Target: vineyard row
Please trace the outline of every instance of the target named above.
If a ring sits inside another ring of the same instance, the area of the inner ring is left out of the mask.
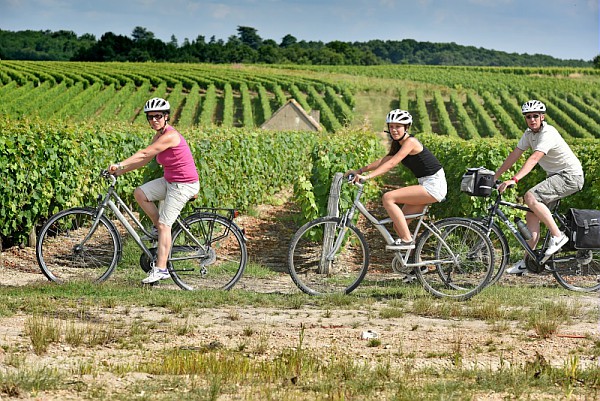
[[[352,124],[355,118],[355,96],[357,84],[303,74],[276,73],[271,69],[232,67],[211,68],[207,66],[190,65],[185,70],[178,65],[165,64],[158,66],[145,64],[101,63],[1,62],[0,67],[0,95],[4,100],[0,106],[0,113],[13,116],[35,115],[47,119],[69,118],[73,121],[126,122],[133,124],[145,124],[141,107],[146,99],[154,96],[167,98],[172,106],[172,121],[182,129],[196,126],[257,127],[270,118],[273,113],[290,99],[295,99],[308,112],[312,109],[319,110],[322,124],[326,130],[333,132]],[[455,87],[442,88],[418,85],[410,87],[398,84],[398,106],[412,111],[414,118],[414,131],[472,139],[490,137],[516,138],[522,130],[522,119],[519,104],[531,98],[540,99],[548,105],[548,120],[567,138],[600,138],[600,91],[591,89],[562,93],[536,87],[526,91],[524,86],[516,90],[498,89],[494,91]],[[478,74],[500,75],[484,70]]]

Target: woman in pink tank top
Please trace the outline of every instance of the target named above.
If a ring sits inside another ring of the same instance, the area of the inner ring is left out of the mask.
[[[134,192],[135,199],[154,224],[151,235],[141,238],[147,240],[158,241],[157,257],[152,269],[142,283],[147,284],[153,283],[170,277],[166,267],[171,244],[171,227],[188,200],[196,195],[199,190],[199,178],[193,156],[187,143],[182,135],[169,124],[170,105],[167,100],[160,98],[152,98],[145,103],[144,110],[148,121],[155,134],[150,145],[124,160],[109,167],[108,171],[117,176],[144,166],[156,157],[157,162],[163,166],[164,176],[146,183],[137,188]],[[154,203],[158,201],[164,201],[160,208]]]

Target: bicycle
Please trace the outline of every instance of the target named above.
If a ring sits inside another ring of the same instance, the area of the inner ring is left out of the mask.
[[[550,256],[544,255],[550,240],[551,233],[547,230],[541,247],[534,249],[530,247],[520,230],[509,219],[502,210],[501,206],[524,211],[532,212],[527,206],[503,200],[502,195],[497,189],[500,181],[496,181],[493,187],[497,192],[496,199],[488,208],[488,214],[475,220],[480,223],[497,250],[498,266],[489,284],[497,282],[503,274],[507,264],[510,260],[510,250],[508,240],[499,226],[496,222],[496,217],[505,225],[526,253],[526,263],[529,270],[535,273],[552,273],[556,281],[564,288],[575,291],[587,292],[598,291],[600,287],[600,249],[591,249],[579,250],[574,248],[571,240],[556,253]],[[560,199],[551,210],[553,217],[567,237],[571,239],[571,229],[564,214],[558,213]]]
[[[50,217],[40,229],[36,249],[37,261],[44,275],[53,282],[62,283],[77,281],[103,282],[110,277],[122,256],[123,242],[121,235],[113,221],[106,216],[109,209],[141,250],[140,267],[148,273],[154,265],[157,253],[155,240],[151,243],[153,247],[147,246],[120,209],[124,210],[131,221],[148,237],[152,236],[116,192],[117,178],[104,169],[99,176],[109,182],[107,193],[98,195],[97,207],[78,207],[61,211]],[[172,243],[167,265],[171,278],[181,289],[192,290],[207,288],[230,290],[241,277],[247,264],[246,234],[233,221],[237,214],[237,210],[221,208],[194,208],[193,213],[185,217],[179,216],[173,226]]]
[[[396,250],[391,269],[398,273],[415,273],[423,287],[434,296],[466,300],[478,293],[485,287],[493,272],[494,258],[493,246],[480,225],[470,221],[455,219],[446,219],[434,224],[425,220],[431,205],[427,205],[422,213],[407,215],[407,219],[417,219],[413,234],[416,239],[414,249]],[[354,216],[357,210],[381,234],[388,245],[395,241],[385,225],[391,223],[391,218],[379,220],[369,212],[360,200],[363,193],[364,183],[354,183],[358,190],[351,205],[341,217],[329,216],[321,217],[307,223],[298,229],[291,241],[288,252],[288,263],[289,273],[294,283],[304,292],[311,295],[338,293],[348,294],[357,288],[366,275],[369,264],[370,252],[365,236],[353,223]],[[479,245],[476,252],[470,252],[475,244]],[[351,184],[353,178],[351,174],[347,182]]]

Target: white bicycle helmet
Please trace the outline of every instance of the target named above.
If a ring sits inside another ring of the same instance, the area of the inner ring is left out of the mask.
[[[522,114],[525,114],[533,112],[537,112],[544,113],[546,112],[546,108],[545,104],[540,101],[536,100],[529,100],[522,105]]]
[[[412,124],[412,118],[411,114],[407,111],[405,111],[400,109],[396,109],[389,112],[386,118],[386,122],[387,124],[392,123],[398,123],[408,125]]]
[[[167,100],[160,98],[156,97],[149,100],[145,103],[144,110],[145,113],[156,111],[169,112],[170,110],[170,105],[168,101]]]

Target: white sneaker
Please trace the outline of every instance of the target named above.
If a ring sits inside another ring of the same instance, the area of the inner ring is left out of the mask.
[[[153,269],[148,275],[147,277],[142,280],[143,285],[144,284],[151,284],[159,281],[162,280],[170,278],[170,275],[167,269]]]
[[[412,274],[408,274],[403,277],[402,282],[406,284],[411,284],[416,282],[417,280],[417,279],[416,275],[411,273]]]
[[[562,248],[562,246],[568,242],[568,239],[566,235],[565,235],[562,231],[560,235],[561,236],[557,237],[552,236],[550,240],[550,243],[548,247],[545,252],[546,256],[552,255]]]
[[[526,261],[523,259],[513,265],[512,266],[512,267],[506,270],[506,273],[511,274],[523,274],[527,272],[528,270],[526,266]]]
[[[406,242],[400,239],[397,239],[391,244],[386,245],[386,249],[391,250],[397,250],[414,249],[415,247],[414,241],[408,242]]]

